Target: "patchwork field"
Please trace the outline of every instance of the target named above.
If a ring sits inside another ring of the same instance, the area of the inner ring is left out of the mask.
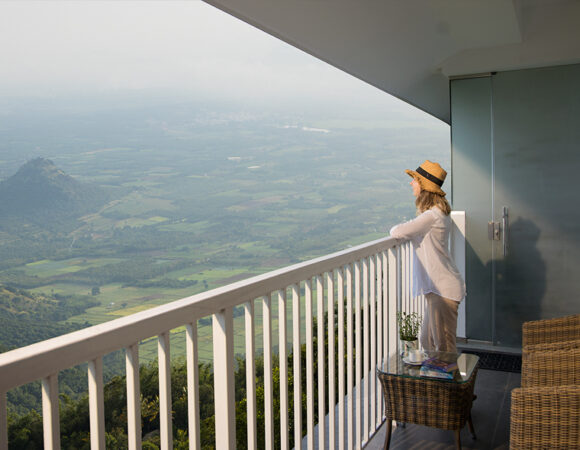
[[[154,112],[141,110],[91,117],[65,113],[67,121],[39,121],[35,136],[20,136],[12,125],[26,118],[8,115],[0,128],[1,172],[6,178],[15,172],[23,154],[34,154],[30,149],[42,148],[42,156],[51,159],[59,168],[83,183],[90,183],[110,192],[110,200],[102,207],[64,225],[51,228],[34,225],[35,234],[27,234],[28,224],[10,228],[13,224],[0,218],[0,283],[48,295],[82,295],[97,303],[82,313],[69,316],[62,322],[92,325],[119,318],[239,280],[385,236],[392,224],[413,216],[412,198],[404,168],[414,167],[428,157],[449,164],[447,129],[402,118],[399,123],[380,117],[349,117],[348,111],[330,112],[325,119],[301,110],[300,114],[247,114],[237,116],[224,111],[221,120],[201,126],[199,120],[207,111],[181,105],[159,106]],[[201,360],[210,360],[211,325],[199,324]],[[172,332],[172,354],[180,355],[184,347],[184,330]],[[236,317],[236,352],[244,353],[242,317]],[[156,341],[143,342],[141,354],[145,361],[156,357]],[[257,335],[261,334],[261,320],[257,320]],[[115,135],[103,130],[117,130]]]

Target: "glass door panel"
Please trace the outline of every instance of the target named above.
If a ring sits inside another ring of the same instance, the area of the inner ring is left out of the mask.
[[[501,239],[492,242],[494,297],[494,343],[504,346],[519,347],[521,343],[521,326],[523,321],[558,316],[577,311],[580,278],[577,273],[580,262],[580,214],[576,182],[580,168],[580,65],[529,70],[502,72],[492,77],[493,143],[493,222],[504,222],[504,208],[507,209],[507,233],[503,229]]]

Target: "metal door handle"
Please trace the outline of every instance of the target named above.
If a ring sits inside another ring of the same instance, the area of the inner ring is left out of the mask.
[[[509,208],[504,206],[503,209],[502,221],[502,225],[503,249],[503,256],[505,257],[507,254],[509,246]]]

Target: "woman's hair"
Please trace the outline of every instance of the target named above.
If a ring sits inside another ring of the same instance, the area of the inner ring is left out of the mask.
[[[449,215],[451,211],[451,208],[446,198],[438,194],[428,191],[422,189],[416,199],[415,204],[417,208],[418,213],[422,213],[430,209],[436,205],[445,215]]]

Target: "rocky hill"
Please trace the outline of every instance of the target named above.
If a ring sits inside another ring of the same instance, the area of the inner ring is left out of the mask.
[[[49,228],[53,225],[63,223],[93,211],[108,200],[108,196],[106,192],[95,186],[80,182],[56,167],[52,161],[42,158],[37,158],[26,163],[12,176],[0,183],[0,210],[2,214],[0,221],[0,228],[14,227],[19,221],[14,219],[22,219],[40,226]]]

